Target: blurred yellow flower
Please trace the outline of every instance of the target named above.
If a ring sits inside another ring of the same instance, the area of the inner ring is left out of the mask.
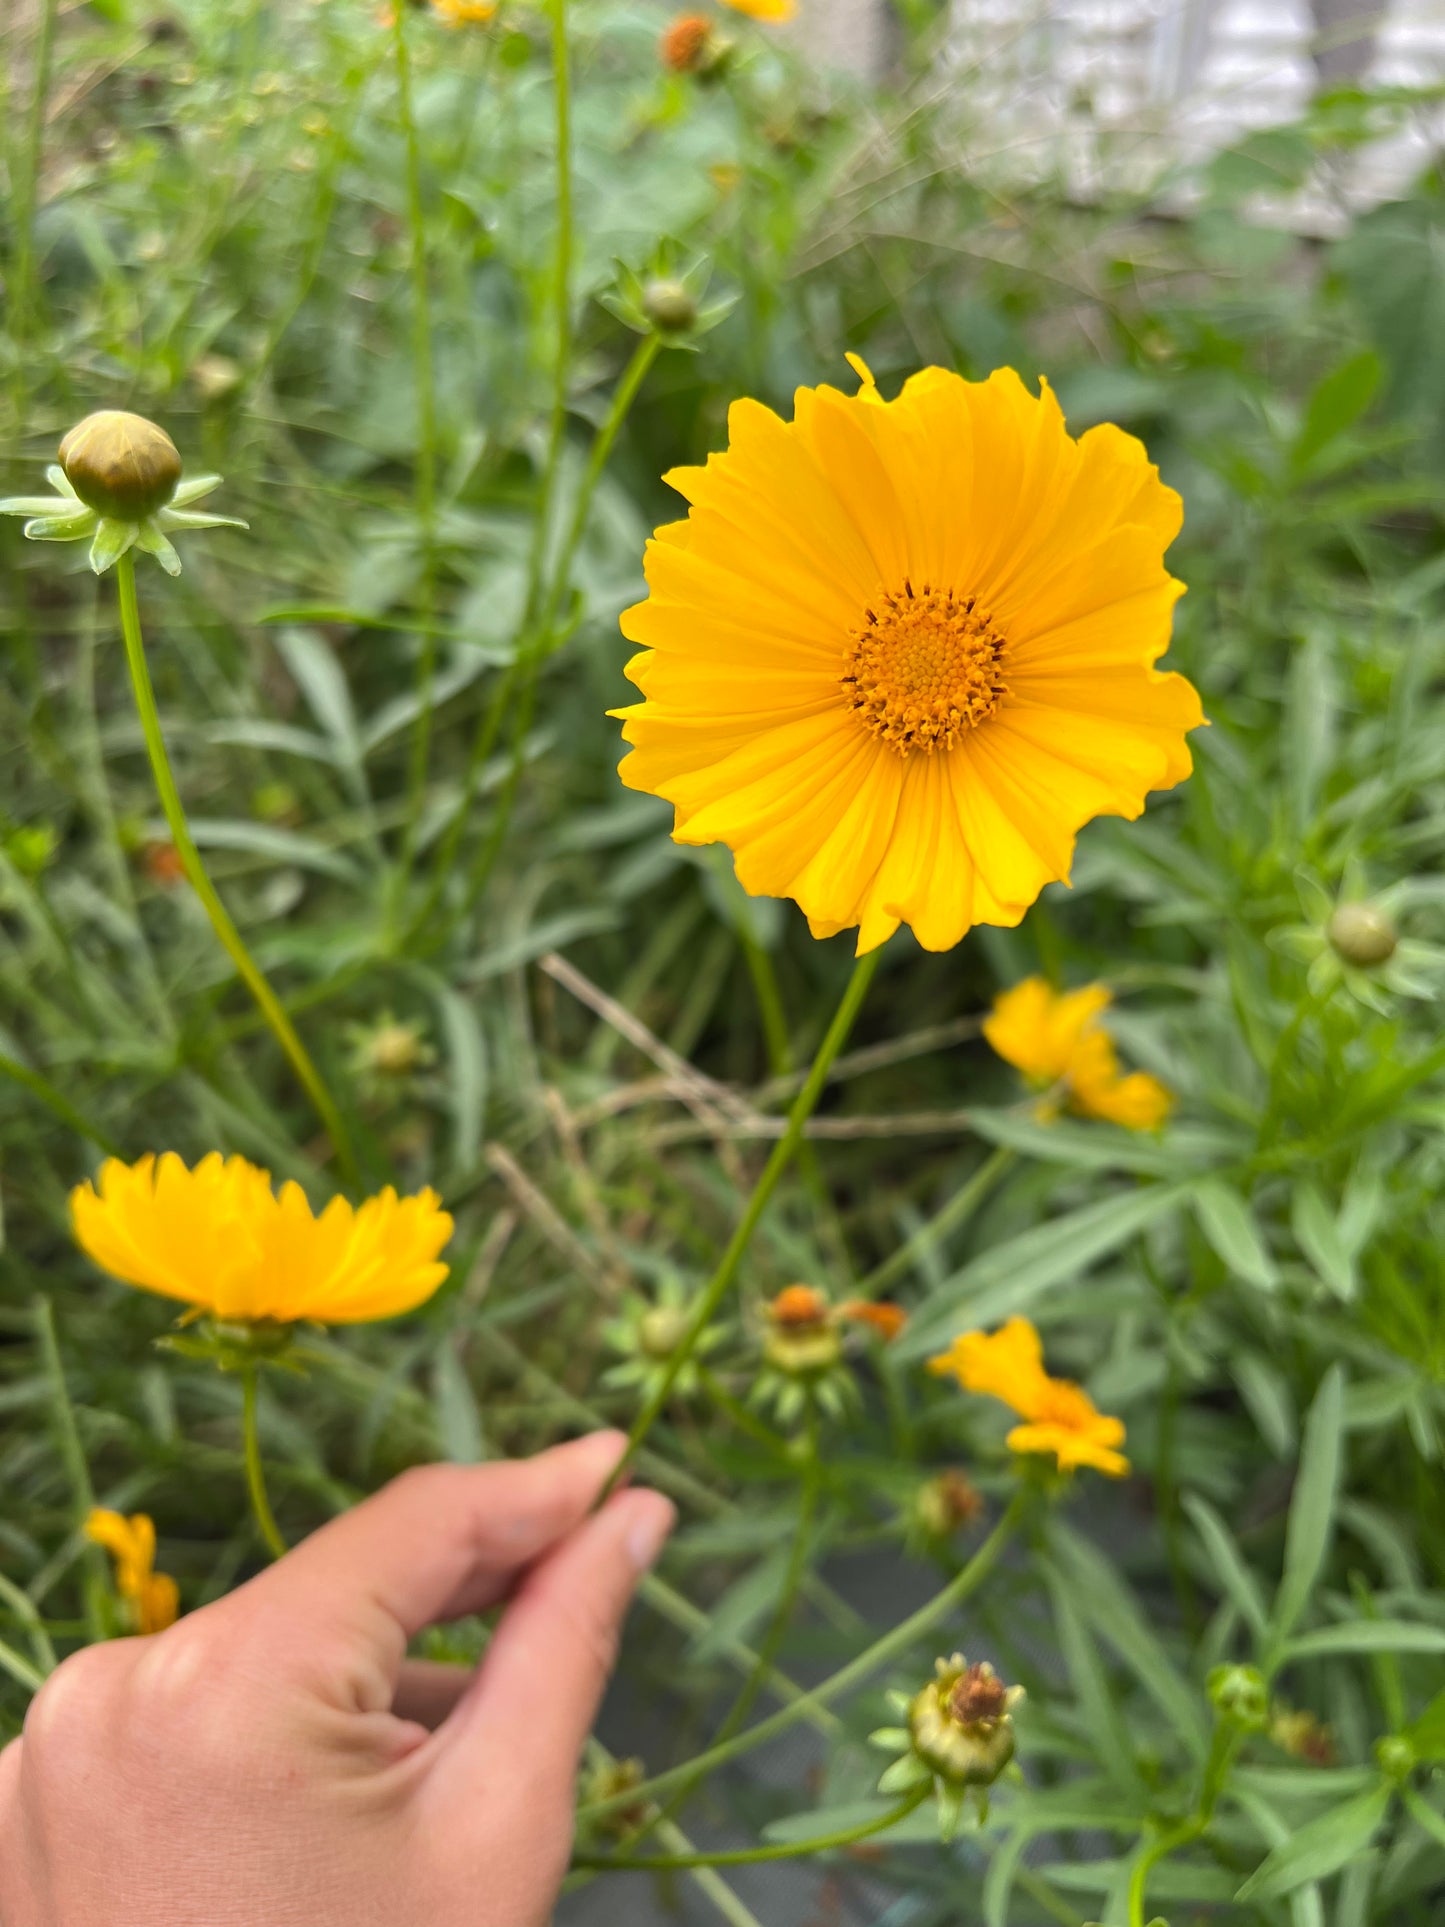
[[[113,1555],[117,1593],[133,1608],[137,1631],[142,1634],[159,1633],[175,1623],[178,1613],[178,1593],[174,1578],[154,1571],[156,1538],[153,1520],[143,1513],[127,1517],[112,1510],[93,1508],[85,1521],[85,1535]]]
[[[498,9],[496,0],[429,0],[434,16],[450,27],[458,27],[470,24],[486,24],[494,18]]]
[[[728,844],[747,891],[796,899],[820,938],[857,925],[859,953],[875,949],[904,921],[926,949],[949,949],[975,922],[1016,925],[1047,882],[1068,877],[1076,831],[1097,814],[1140,815],[1148,791],[1175,785],[1192,769],[1184,733],[1203,721],[1196,692],[1182,676],[1157,671],[1180,586],[1164,569],[1163,552],[1180,527],[1181,507],[1135,439],[1108,425],[1072,439],[1047,384],[1038,398],[1007,368],[978,383],[929,367],[887,403],[856,359],[865,386],[853,397],[827,386],[797,391],[792,422],[747,399],[730,410],[728,451],[667,478],[692,504],[687,519],[658,528],[646,554],[649,599],[623,613],[622,632],[645,650],[626,669],[646,699],[625,710],[623,782],[672,801],[678,842]]]
[[[723,0],[723,4],[737,12],[762,21],[779,22],[791,19],[796,12],[797,0]]]
[[[337,1196],[315,1217],[302,1189],[292,1181],[273,1193],[271,1174],[240,1157],[210,1153],[191,1171],[175,1153],[142,1156],[133,1166],[112,1158],[101,1166],[97,1189],[85,1182],[70,1195],[76,1240],[99,1266],[127,1283],[188,1303],[222,1320],[347,1323],[388,1317],[413,1309],[430,1297],[448,1273],[438,1257],[454,1226],[432,1190],[401,1199],[391,1187],[357,1207]]]
[[[1125,1427],[1119,1419],[1099,1413],[1086,1393],[1071,1381],[1053,1378],[1043,1369],[1041,1341],[1031,1322],[1017,1315],[992,1335],[977,1331],[957,1335],[948,1351],[928,1360],[931,1373],[955,1377],[964,1390],[997,1397],[1026,1421],[1009,1432],[1006,1442],[1015,1453],[1054,1453],[1061,1471],[1087,1464],[1114,1478],[1128,1473],[1129,1462],[1116,1448],[1125,1441]]]
[[[1078,1112],[1138,1130],[1156,1129],[1168,1116],[1174,1100],[1165,1085],[1147,1072],[1121,1075],[1112,1039],[1098,1020],[1111,1001],[1111,993],[1099,983],[1069,992],[1056,992],[1043,978],[1034,975],[998,995],[982,1032],[994,1050],[1038,1086],[1065,1084],[1069,1101]]]

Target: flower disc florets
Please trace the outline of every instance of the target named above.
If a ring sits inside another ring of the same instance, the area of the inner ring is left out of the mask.
[[[66,434],[59,446],[60,465],[80,501],[103,516],[139,523],[170,502],[181,479],[182,465],[178,450],[164,430],[143,417],[123,411],[103,410],[89,415]]]

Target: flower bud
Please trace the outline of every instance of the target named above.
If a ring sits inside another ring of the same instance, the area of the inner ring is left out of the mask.
[[[639,1320],[637,1334],[639,1347],[647,1357],[657,1360],[669,1359],[682,1341],[689,1325],[689,1314],[680,1307],[657,1305],[646,1311]]]
[[[780,1291],[765,1308],[764,1354],[770,1366],[790,1377],[810,1377],[828,1370],[840,1361],[842,1350],[841,1337],[830,1305],[824,1293],[806,1284],[792,1284]]]
[[[643,293],[643,310],[648,320],[659,332],[675,334],[686,332],[697,320],[697,307],[693,296],[680,281],[668,279],[658,279],[649,283]]]
[[[1387,1735],[1376,1742],[1375,1757],[1383,1775],[1393,1781],[1400,1782],[1408,1778],[1418,1763],[1415,1749],[1409,1739],[1402,1735]]]
[[[1361,968],[1381,965],[1389,960],[1397,947],[1397,935],[1393,922],[1380,910],[1370,903],[1346,902],[1338,905],[1330,917],[1326,929],[1327,938],[1337,955],[1346,963]]]
[[[659,57],[664,67],[675,73],[697,73],[706,67],[715,33],[714,26],[708,16],[701,14],[683,14],[670,22],[659,40]]]
[[[1253,1665],[1226,1664],[1214,1668],[1206,1679],[1209,1696],[1221,1718],[1246,1731],[1262,1731],[1269,1722],[1269,1695],[1263,1676]]]
[[[80,501],[99,514],[123,522],[140,523],[170,502],[182,475],[181,457],[167,433],[142,416],[106,409],[89,415],[66,434],[58,448],[61,468]]]

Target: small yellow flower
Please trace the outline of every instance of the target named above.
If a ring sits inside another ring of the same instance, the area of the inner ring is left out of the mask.
[[[1112,1039],[1098,1020],[1111,1001],[1111,993],[1100,983],[1062,993],[1054,991],[1042,977],[1034,976],[999,994],[982,1032],[994,1050],[1038,1086],[1064,1085],[1074,1110],[1136,1130],[1156,1129],[1168,1117],[1174,1100],[1164,1084],[1146,1072],[1121,1075]]]
[[[486,24],[495,17],[497,10],[496,0],[431,0],[431,10],[437,18],[450,27],[459,27],[470,24]]]
[[[1191,772],[1186,733],[1203,722],[1198,696],[1183,676],[1159,672],[1180,588],[1162,559],[1180,526],[1181,505],[1134,438],[1103,424],[1074,439],[1047,384],[1036,397],[1012,369],[972,383],[941,367],[922,370],[888,401],[855,357],[862,390],[798,389],[791,421],[748,399],[731,406],[728,449],[666,478],[691,505],[686,518],[658,528],[645,553],[648,599],[622,613],[622,633],[642,650],[625,669],[644,700],[614,713],[624,718],[623,783],[673,803],[675,841],[729,846],[745,891],[796,900],[819,939],[856,926],[862,955],[907,923],[925,949],[951,949],[974,924],[1016,926],[1047,883],[1069,877],[1077,831],[1098,815],[1139,816],[1149,791],[1173,787]]]
[[[112,1158],[101,1166],[97,1190],[88,1181],[71,1192],[71,1208],[76,1239],[96,1263],[122,1281],[187,1303],[226,1321],[351,1323],[389,1317],[413,1309],[430,1297],[448,1273],[438,1257],[454,1226],[431,1189],[403,1199],[390,1186],[358,1207],[338,1196],[316,1217],[299,1185],[289,1181],[275,1194],[270,1173],[237,1156],[208,1155],[191,1171],[175,1153],[142,1156],[133,1166]]]
[[[953,1376],[965,1390],[997,1397],[1026,1421],[1009,1432],[1006,1442],[1015,1453],[1053,1453],[1061,1471],[1087,1464],[1114,1478],[1128,1473],[1129,1462],[1116,1448],[1125,1441],[1125,1427],[1119,1419],[1099,1413],[1086,1393],[1073,1382],[1051,1377],[1043,1367],[1041,1341],[1031,1322],[1017,1315],[992,1335],[977,1331],[959,1334],[947,1352],[928,1360],[933,1374]]]
[[[773,22],[782,22],[791,19],[796,11],[797,0],[723,0],[723,3],[737,12],[758,20]]]
[[[109,1552],[114,1560],[117,1592],[131,1606],[137,1631],[142,1634],[159,1633],[175,1623],[178,1613],[178,1594],[175,1580],[168,1575],[154,1572],[156,1538],[153,1520],[143,1513],[126,1517],[115,1511],[99,1508],[91,1510],[85,1525],[86,1536]]]

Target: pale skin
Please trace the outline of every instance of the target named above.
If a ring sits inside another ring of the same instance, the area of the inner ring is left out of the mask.
[[[647,1490],[621,1490],[592,1510],[625,1441],[601,1432],[526,1461],[411,1471],[234,1592],[158,1635],[95,1645],[66,1660],[35,1697],[22,1736],[0,1755],[0,1922],[5,1927],[105,1927],[150,1920],[172,1927],[544,1927],[569,1859],[577,1763],[614,1660],[620,1627],[635,1587],[675,1523],[671,1503]],[[499,1626],[476,1674],[406,1659],[408,1642],[423,1629],[505,1602]]]

